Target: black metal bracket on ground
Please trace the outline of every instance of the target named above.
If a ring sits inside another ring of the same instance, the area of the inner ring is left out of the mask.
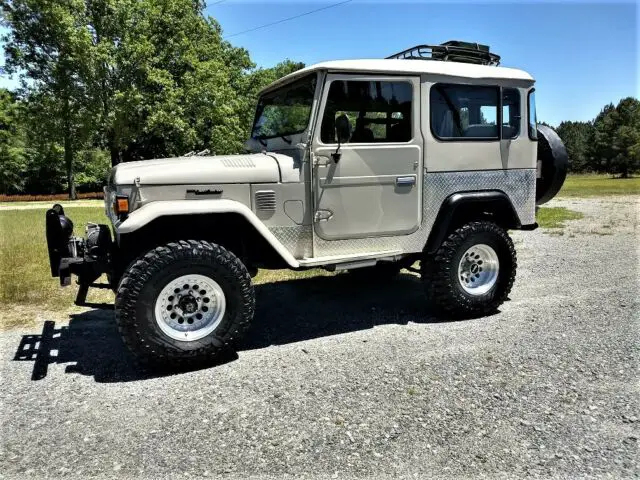
[[[107,289],[111,289],[111,285],[107,284],[88,283],[84,283],[78,282],[79,287],[74,304],[78,306],[100,309],[112,309],[114,304],[102,303],[97,303],[87,302],[86,299],[88,292],[89,288]]]

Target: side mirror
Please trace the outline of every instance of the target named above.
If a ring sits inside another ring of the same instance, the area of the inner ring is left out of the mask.
[[[338,140],[338,144],[344,143],[348,141],[350,137],[351,133],[351,125],[347,116],[343,114],[336,118],[335,124],[336,134]]]
[[[338,141],[338,146],[336,152],[331,155],[333,159],[336,163],[340,160],[341,156],[340,150],[341,144],[347,142],[351,135],[351,125],[347,116],[343,114],[336,118],[335,125],[336,134]]]

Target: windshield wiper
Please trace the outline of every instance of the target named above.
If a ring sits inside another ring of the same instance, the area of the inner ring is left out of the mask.
[[[267,146],[267,143],[262,136],[255,136],[257,137],[253,137],[257,140],[264,146]]]
[[[287,144],[291,145],[292,143],[291,139],[288,138],[284,135],[280,135],[280,139],[281,137]]]

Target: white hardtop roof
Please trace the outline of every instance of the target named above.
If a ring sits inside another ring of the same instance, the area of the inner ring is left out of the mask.
[[[327,70],[331,72],[389,74],[424,74],[445,75],[457,77],[479,79],[502,79],[534,82],[533,77],[525,71],[511,68],[445,61],[408,59],[356,59],[352,60],[340,60],[323,62],[306,67],[282,78],[268,86],[263,91],[271,90],[275,87],[289,82],[294,79],[319,70]]]

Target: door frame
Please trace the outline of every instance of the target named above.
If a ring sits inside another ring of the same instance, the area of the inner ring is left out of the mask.
[[[415,170],[418,208],[418,217],[415,229],[399,234],[397,232],[383,233],[374,236],[390,237],[410,235],[420,228],[424,214],[422,206],[424,193],[423,186],[425,171],[425,141],[422,131],[421,124],[424,108],[421,108],[422,102],[422,86],[423,80],[421,74],[377,74],[334,72],[326,72],[322,77],[322,82],[319,104],[314,116],[314,123],[310,139],[310,198],[313,209],[311,221],[314,241],[314,256],[316,251],[315,238],[325,241],[347,241],[351,239],[372,238],[371,234],[352,236],[341,238],[325,238],[316,231],[316,214],[318,210],[321,191],[320,182],[317,173],[317,166],[323,166],[335,162],[327,157],[319,158],[316,153],[318,148],[337,147],[337,143],[326,144],[321,141],[321,126],[323,121],[331,83],[335,81],[404,81],[412,84],[412,139],[408,142],[395,142],[381,143],[381,142],[350,144],[341,145],[341,149],[360,148],[358,147],[373,148],[377,146],[401,145],[405,146],[414,145],[419,146],[419,153]]]

